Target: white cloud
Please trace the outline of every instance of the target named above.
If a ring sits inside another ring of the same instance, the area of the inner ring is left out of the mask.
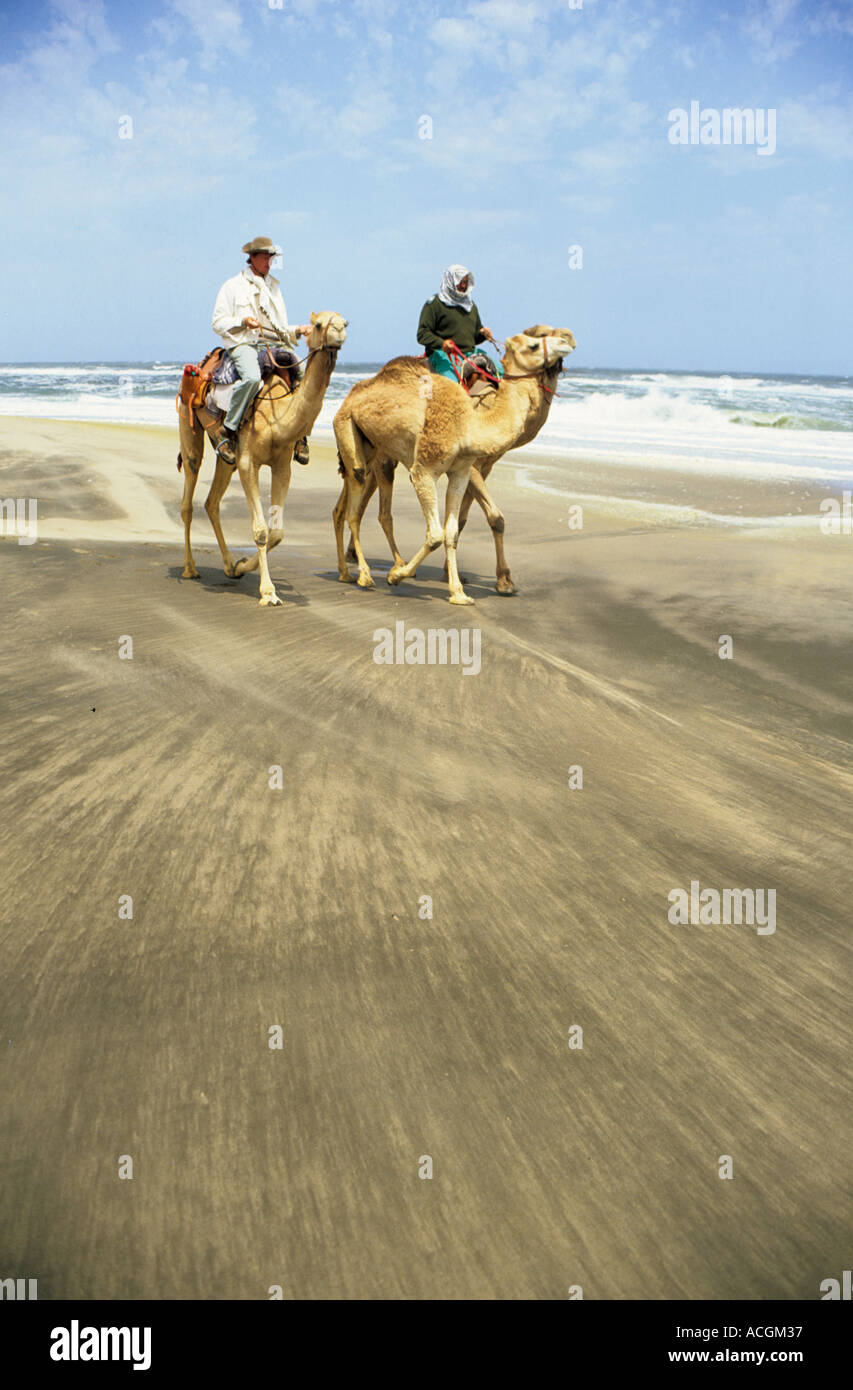
[[[810,34],[821,36],[828,34],[842,34],[846,36],[853,36],[853,7],[848,0],[845,8],[840,8],[830,5],[824,5],[818,12],[810,12],[806,19],[806,26]]]
[[[248,51],[248,43],[242,29],[242,18],[238,6],[225,0],[169,0],[169,9],[174,16],[188,26],[195,40],[195,50],[193,55],[204,69],[209,70],[221,63],[227,64],[235,55],[243,57]]]
[[[853,101],[839,102],[826,93],[821,93],[801,99],[784,101],[780,104],[777,120],[777,147],[782,154],[790,151],[805,152],[817,158],[833,161],[853,158]]]
[[[800,15],[800,0],[752,0],[742,24],[743,31],[762,62],[772,64],[787,60],[802,43],[804,30]]]
[[[428,31],[428,37],[438,48],[455,50],[472,62],[478,59],[476,48],[476,28],[472,21],[455,18],[441,18],[433,23]]]
[[[128,69],[110,63],[111,75],[105,78],[100,63],[120,50],[105,23],[102,5],[75,0],[59,0],[55,23],[25,43],[19,59],[0,68],[0,120],[16,137],[0,143],[0,181],[17,194],[16,233],[24,237],[47,218],[60,221],[64,238],[106,230],[126,216],[128,208],[158,204],[173,207],[217,187],[224,166],[253,152],[255,115],[251,105],[224,91],[212,92],[205,83],[194,80],[188,58],[171,59],[160,49],[154,61],[146,54]],[[218,122],[215,154],[199,146],[198,131],[208,129],[215,108]],[[120,139],[120,120],[131,117],[132,139]]]

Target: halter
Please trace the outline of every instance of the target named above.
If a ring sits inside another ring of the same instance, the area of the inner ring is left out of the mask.
[[[332,370],[334,368],[339,347],[329,347],[327,343],[327,337],[331,322],[331,318],[325,326],[320,346],[309,350],[305,357],[297,360],[294,366],[300,366],[308,363],[317,352],[326,351],[330,353]],[[272,329],[278,336],[274,342],[266,343],[262,340],[258,341],[257,347],[281,345],[283,338],[283,333],[272,325]]]
[[[556,392],[556,386],[552,388],[546,386],[543,379],[546,373],[555,366],[559,367],[563,360],[559,356],[549,363],[547,359],[547,347],[544,351],[544,359],[542,367],[533,372],[514,374],[504,373],[503,380],[537,379],[542,390],[547,394],[553,396]]]
[[[320,352],[325,352],[329,354],[330,361],[329,365],[330,373],[334,370],[339,349],[328,345],[327,337],[331,322],[331,318],[324,327],[321,344],[317,347],[309,350],[305,357],[296,361],[292,366],[300,366],[309,362],[313,356]],[[279,373],[275,372],[266,386],[266,392],[260,391],[255,395],[246,418],[253,419],[257,406],[265,401],[274,401],[273,388],[278,384],[284,388],[284,384]],[[295,388],[291,388],[287,393],[290,398],[295,392]],[[260,341],[258,346],[273,346],[276,344],[266,344]],[[280,335],[278,340],[279,344],[283,340]],[[280,334],[281,330],[274,330]]]

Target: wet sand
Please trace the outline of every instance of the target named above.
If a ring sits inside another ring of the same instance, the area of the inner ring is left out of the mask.
[[[6,1063],[0,1117],[0,1274],[39,1278],[39,1298],[265,1299],[274,1284],[289,1298],[562,1299],[578,1284],[587,1299],[818,1299],[820,1282],[850,1266],[845,1199],[850,1134],[842,1098],[849,1053],[845,941],[849,908],[851,538],[774,524],[690,526],[632,506],[585,504],[583,530],[570,531],[559,499],[519,486],[511,461],[492,474],[518,596],[496,595],[492,539],[476,508],[458,552],[475,608],[448,606],[437,559],[394,591],[383,580],[389,561],[373,503],[363,534],[378,586],[370,593],[338,584],[330,515],[339,483],[331,450],[312,443],[312,465],[296,469],[272,570],[283,607],[260,609],[257,574],[226,580],[202,504],[213,463],[206,459],[193,530],[200,581],[184,581],[174,437],[154,428],[0,421],[0,496],[39,497],[38,543],[2,539],[4,776],[0,785],[4,895],[0,1040]],[[406,626],[481,629],[483,670],[374,664],[374,630]],[[669,892],[694,880],[703,887],[776,889],[776,927],[669,925]],[[424,530],[407,478],[394,494],[398,542],[409,555]],[[234,550],[252,548],[245,499],[234,482],[222,518]],[[133,1157],[133,1181],[118,1178],[120,1155]],[[733,660],[717,657],[720,635],[733,637]],[[118,918],[121,895],[133,897],[133,920]],[[720,1156],[731,1155],[734,1179],[719,1179]],[[119,638],[131,636],[133,660],[119,660]],[[571,766],[582,766],[583,789],[568,787]],[[269,788],[270,766],[282,766],[282,789]],[[583,1027],[583,1049],[568,1046],[572,1026]]]

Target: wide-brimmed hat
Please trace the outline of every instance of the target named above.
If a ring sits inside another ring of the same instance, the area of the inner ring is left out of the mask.
[[[249,255],[260,252],[268,252],[273,255],[281,255],[281,247],[277,246],[272,240],[266,237],[259,236],[243,246],[242,251]]]

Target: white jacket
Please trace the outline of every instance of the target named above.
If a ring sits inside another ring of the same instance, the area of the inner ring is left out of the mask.
[[[262,330],[241,327],[243,318],[254,317],[262,324],[270,323],[285,333],[284,341],[291,347],[295,345],[296,339],[294,331],[288,327],[286,308],[280,290],[279,281],[270,275],[263,277],[256,276],[250,267],[246,266],[240,273],[225,282],[219,291],[214,308],[212,320],[213,331],[220,336],[227,348],[245,343],[255,345],[262,337],[275,338],[274,334],[264,335]]]

